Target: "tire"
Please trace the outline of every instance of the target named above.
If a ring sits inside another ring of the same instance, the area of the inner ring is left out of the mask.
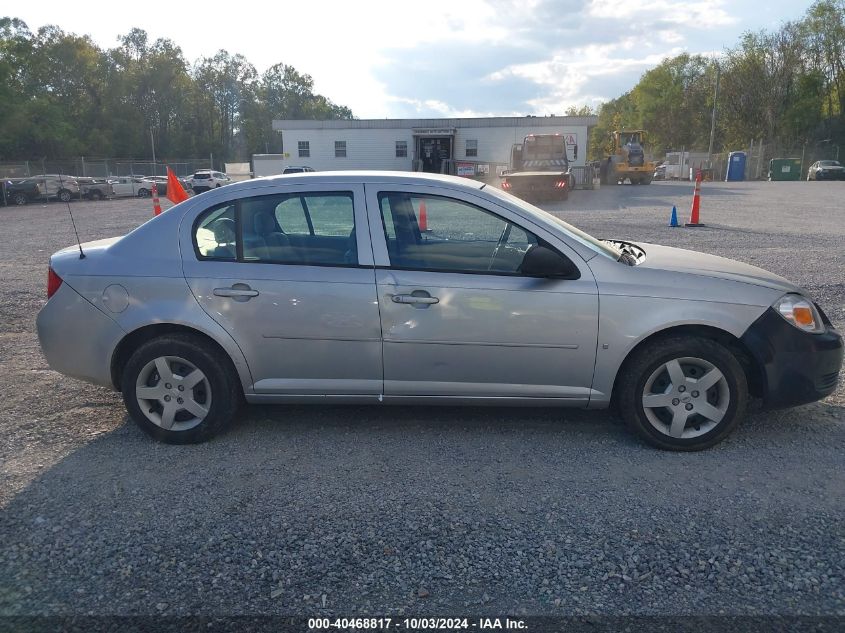
[[[103,195],[101,191],[95,189],[90,191],[89,196],[92,201],[97,201],[102,199]]]
[[[150,196],[150,191],[142,188],[138,190],[137,195],[140,198],[146,198]]]
[[[620,370],[617,398],[619,411],[629,428],[651,445],[665,450],[680,451],[696,451],[710,448],[728,436],[745,415],[748,398],[747,378],[741,364],[730,350],[714,340],[695,336],[679,337],[657,340],[636,351]],[[694,389],[697,380],[706,380],[707,384],[714,382],[704,390]],[[683,383],[671,379],[670,372],[677,375],[678,370],[683,372]],[[646,397],[653,406],[645,407]],[[674,419],[676,428],[672,428]]]
[[[60,189],[57,196],[60,201],[67,203],[72,199],[72,195],[70,191],[65,189]]]
[[[215,188],[219,188],[222,186],[219,184],[220,183],[216,184]]]
[[[125,405],[131,417],[142,430],[159,441],[172,444],[184,444],[204,442],[222,431],[236,416],[242,397],[238,379],[228,356],[199,337],[188,334],[172,334],[153,339],[143,344],[132,354],[123,370],[121,388]],[[163,372],[172,371],[169,379]],[[169,416],[166,407],[171,407]],[[152,397],[141,398],[142,394]]]
[[[29,200],[25,194],[21,193],[17,193],[12,196],[12,200],[15,205],[19,206],[23,206],[27,204]]]

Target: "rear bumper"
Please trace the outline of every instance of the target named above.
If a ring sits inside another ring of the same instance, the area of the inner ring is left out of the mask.
[[[843,339],[828,321],[826,332],[819,334],[812,334],[801,331],[790,324],[770,307],[755,321],[742,336],[741,340],[751,352],[762,371],[762,393],[764,405],[773,408],[788,407],[815,401],[824,398],[836,389],[843,358]]]
[[[60,373],[92,383],[113,388],[110,369],[113,350],[126,333],[113,320],[82,297],[65,282],[39,312],[36,321],[38,337],[42,352],[51,368]]]

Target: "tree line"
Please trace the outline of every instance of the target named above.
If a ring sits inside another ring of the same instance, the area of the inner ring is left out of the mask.
[[[634,89],[600,106],[598,126],[591,133],[591,157],[599,158],[611,150],[611,131],[624,127],[645,129],[649,133],[651,153],[683,149],[708,150],[718,62],[720,70],[717,124],[714,141],[714,152],[747,148],[752,139],[784,148],[809,147],[821,154],[832,154],[834,146],[845,145],[845,0],[817,0],[798,21],[784,23],[778,30],[745,33],[736,45],[728,49],[716,60],[686,53],[670,58],[643,74]]]
[[[44,26],[33,33],[22,20],[6,17],[0,19],[0,160],[59,158],[74,156],[115,157],[147,157],[151,153],[150,130],[154,138],[158,157],[194,157],[214,155],[216,161],[248,160],[250,154],[281,150],[281,136],[270,129],[273,118],[312,119],[352,118],[351,110],[313,92],[313,78],[279,62],[260,75],[246,57],[221,50],[190,65],[179,46],[167,38],[151,41],[146,31],[137,28],[118,38],[117,47],[102,49],[88,37],[67,33],[55,26]]]

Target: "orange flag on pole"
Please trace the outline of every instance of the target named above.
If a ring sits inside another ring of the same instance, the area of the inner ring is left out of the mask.
[[[167,168],[167,188],[166,197],[175,204],[177,204],[189,198],[189,196],[186,192],[174,173],[168,166]]]

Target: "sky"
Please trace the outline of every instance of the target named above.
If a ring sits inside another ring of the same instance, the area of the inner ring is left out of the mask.
[[[777,28],[784,22],[800,18],[812,2],[808,0],[429,0],[410,2],[406,0],[283,0],[273,3],[198,2],[168,3],[149,1],[120,11],[113,2],[78,2],[69,9],[68,3],[45,0],[34,3],[8,5],[9,16],[23,19],[32,30],[53,23],[68,32],[87,34],[101,47],[115,47],[118,36],[137,26],[147,31],[151,40],[168,37],[181,47],[189,63],[222,49],[244,55],[260,72],[280,61],[314,77],[315,91],[352,110],[358,118],[453,117],[562,114],[568,106],[597,105],[632,88],[643,73],[666,57],[685,52],[717,55],[737,42],[742,32]]]

